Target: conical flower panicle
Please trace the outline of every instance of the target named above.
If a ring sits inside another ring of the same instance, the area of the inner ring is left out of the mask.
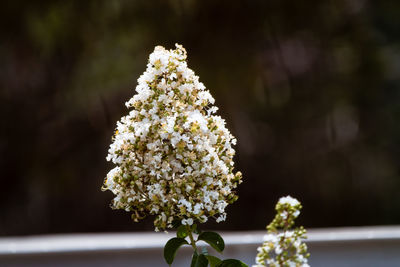
[[[177,44],[175,50],[168,50],[158,45],[149,57],[146,71],[139,77],[136,93],[125,105],[133,110],[117,123],[117,128],[106,159],[118,165],[108,173],[103,186],[103,190],[111,190],[115,195],[112,204],[113,209],[123,209],[132,213],[133,220],[137,221],[149,214],[156,216],[154,223],[157,230],[172,227],[172,220],[179,219],[184,224],[191,224],[195,221],[204,222],[211,216],[215,216],[218,223],[226,218],[225,207],[237,199],[233,190],[241,181],[241,172],[233,173],[234,166],[233,157],[235,152],[232,146],[237,142],[225,126],[225,122],[220,116],[214,115],[218,108],[214,106],[214,99],[192,70],[187,67],[185,49]]]

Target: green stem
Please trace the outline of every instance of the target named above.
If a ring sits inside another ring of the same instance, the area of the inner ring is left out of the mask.
[[[192,234],[192,230],[190,226],[188,225],[186,225],[186,226],[188,233],[189,238],[191,243],[190,243],[193,248],[195,253],[197,254],[198,250],[197,252],[197,247],[194,239]]]

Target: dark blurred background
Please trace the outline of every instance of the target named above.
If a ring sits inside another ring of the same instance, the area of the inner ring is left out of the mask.
[[[1,178],[0,197],[0,235],[17,235],[51,233],[153,230],[151,217],[137,224],[132,222],[128,213],[109,209],[112,193],[100,191],[103,179],[112,166],[105,159],[117,119],[128,112],[124,104],[134,93],[137,78],[145,69],[148,56],[158,44],[172,49],[175,43],[181,43],[188,51],[188,63],[215,98],[219,111],[238,140],[236,162],[237,170],[243,171],[244,181],[239,188],[239,200],[228,208],[228,220],[222,224],[209,223],[202,228],[233,230],[263,229],[274,215],[274,205],[279,197],[289,194],[299,199],[304,207],[298,222],[306,227],[321,227],[400,224],[400,125],[397,121],[400,114],[400,2],[396,0],[374,1],[354,0],[320,1],[265,0],[259,1],[206,1],[184,0],[132,1],[120,0],[56,1],[43,0],[39,1],[9,1],[0,5],[0,114],[1,118],[0,145]]]

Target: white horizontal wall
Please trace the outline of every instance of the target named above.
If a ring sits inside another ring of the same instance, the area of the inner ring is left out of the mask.
[[[163,247],[166,242],[174,234],[156,233],[119,233],[115,234],[82,234],[22,237],[0,238],[0,266],[110,266],[114,267],[123,266],[167,266],[163,258]],[[320,266],[328,267],[333,266],[355,266],[370,267],[400,266],[400,227],[393,226],[391,227],[372,227],[321,229],[312,229],[308,231],[308,239],[307,243],[311,254],[310,265],[315,267]],[[265,231],[252,231],[250,232],[236,232],[222,233],[226,243],[226,248],[222,258],[236,258],[242,260],[251,266],[254,262],[257,247],[261,244]],[[178,251],[177,256],[172,266],[189,266],[191,250],[187,247]]]

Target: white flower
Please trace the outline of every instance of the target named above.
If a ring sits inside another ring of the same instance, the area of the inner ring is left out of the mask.
[[[293,214],[294,217],[297,218],[299,216],[300,212],[299,210],[296,210]]]
[[[283,250],[282,249],[278,244],[275,249],[275,252],[277,255],[281,254]]]
[[[300,205],[300,202],[296,199],[291,197],[291,196],[288,196],[280,198],[278,203],[283,204],[288,204],[293,207],[298,206],[296,205]]]
[[[193,223],[193,219],[191,218],[187,219],[182,219],[181,223],[184,225],[192,225]]]
[[[113,201],[112,208],[133,211],[132,217],[136,222],[149,214],[156,216],[154,223],[157,230],[172,227],[172,221],[178,219],[187,224],[191,224],[196,220],[204,222],[211,216],[215,216],[217,223],[226,219],[225,207],[237,199],[234,190],[241,181],[241,172],[234,173],[233,157],[235,152],[231,145],[236,144],[236,140],[225,126],[225,121],[214,113],[219,109],[213,105],[215,100],[186,63],[186,52],[182,46],[176,45],[176,50],[167,50],[159,45],[150,56],[146,71],[139,77],[135,95],[126,102],[126,106],[133,109],[118,122],[116,131],[106,159],[117,165],[107,176],[102,189],[112,191],[116,196]]]
[[[277,241],[278,240],[276,235],[274,234],[266,234],[268,235],[264,235],[263,240],[266,242],[276,243]]]

